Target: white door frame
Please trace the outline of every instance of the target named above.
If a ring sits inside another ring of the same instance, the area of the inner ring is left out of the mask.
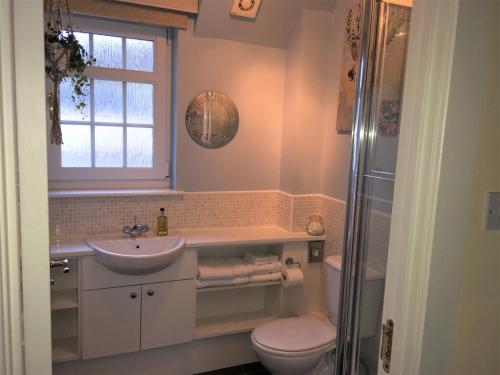
[[[383,322],[393,318],[395,325],[392,349],[391,374],[419,374],[431,261],[443,140],[450,85],[459,0],[414,0],[412,15],[403,101],[402,118],[390,239],[383,314]],[[378,374],[385,374],[379,360]]]
[[[50,312],[48,206],[46,144],[44,58],[43,47],[43,0],[1,0],[0,5],[0,170],[0,255],[1,284],[0,293],[0,330],[2,337],[0,344],[0,372],[7,374],[51,374],[51,335]]]

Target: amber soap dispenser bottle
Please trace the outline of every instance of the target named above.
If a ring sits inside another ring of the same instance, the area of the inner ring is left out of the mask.
[[[165,217],[165,210],[164,208],[160,208],[160,216],[157,217],[157,235],[160,236],[167,236],[168,234],[168,219],[166,215]]]

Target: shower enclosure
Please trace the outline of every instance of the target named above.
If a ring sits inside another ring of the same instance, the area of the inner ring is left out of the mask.
[[[383,283],[385,278],[398,147],[401,103],[411,8],[375,0],[363,0],[362,43],[358,71],[357,91],[351,152],[351,166],[344,238],[344,254],[335,368],[335,374],[376,374],[381,350],[382,332]],[[376,294],[366,284],[374,279],[378,279],[382,286]],[[367,330],[365,324],[369,320],[376,322],[374,330]],[[386,359],[382,368],[388,373],[390,363]]]

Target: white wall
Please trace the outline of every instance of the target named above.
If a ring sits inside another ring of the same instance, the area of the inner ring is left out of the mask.
[[[335,128],[335,123],[325,124],[325,115],[332,106],[336,113],[336,101],[332,102],[327,101],[327,92],[328,76],[331,71],[329,55],[331,50],[336,48],[331,43],[332,36],[331,27],[332,12],[305,9],[290,39],[287,48],[284,118],[283,125],[283,139],[281,161],[281,176],[280,189],[293,194],[314,193],[320,193],[321,187],[323,156],[323,142],[326,126]],[[334,54],[339,56],[339,50],[335,50]],[[337,81],[340,76],[336,73]]]
[[[339,0],[334,12],[304,9],[285,50],[227,40],[195,36],[192,22],[188,30],[179,32],[179,79],[177,165],[177,189],[190,191],[281,189],[292,194],[311,193],[322,193],[345,200],[348,174],[350,134],[337,134],[335,129],[345,15],[353,0]],[[193,142],[185,129],[185,110],[194,96],[206,89],[220,90],[230,96],[238,107],[240,118],[240,127],[237,135],[231,143],[218,150],[204,149]]]
[[[336,131],[336,125],[341,63],[342,61],[342,51],[345,35],[345,20],[348,9],[357,2],[354,0],[339,0],[331,17],[331,38],[328,49],[329,51],[329,63],[325,78],[327,81],[327,88],[325,100],[325,108],[323,144],[323,158],[321,184],[321,193],[338,199],[345,200],[347,196],[347,192],[350,161],[350,150],[351,134],[341,134]]]
[[[443,150],[442,168],[439,190],[439,200],[434,242],[422,356],[421,372],[427,374],[494,374],[500,372],[499,359],[499,318],[500,231],[485,231],[481,230],[484,192],[500,190],[500,150],[498,143],[500,136],[499,108],[498,11],[498,2],[489,0],[461,0],[460,4],[449,102]]]
[[[177,168],[177,189],[189,191],[241,190],[278,189],[279,179],[285,62],[285,50],[278,49],[219,39],[197,37],[193,35],[193,23],[191,22],[187,31],[179,31],[179,78]],[[238,108],[240,121],[238,133],[231,143],[220,149],[212,150],[203,148],[192,141],[185,127],[185,112],[190,102],[196,95],[205,90],[219,90],[230,96]]]

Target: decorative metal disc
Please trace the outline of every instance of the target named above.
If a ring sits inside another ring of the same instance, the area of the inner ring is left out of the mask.
[[[187,110],[185,119],[187,131],[191,137],[196,143],[205,148],[214,149],[222,147],[229,143],[235,136],[237,132],[239,123],[239,118],[237,108],[231,99],[223,93],[215,91],[205,91],[196,96],[191,102]]]

